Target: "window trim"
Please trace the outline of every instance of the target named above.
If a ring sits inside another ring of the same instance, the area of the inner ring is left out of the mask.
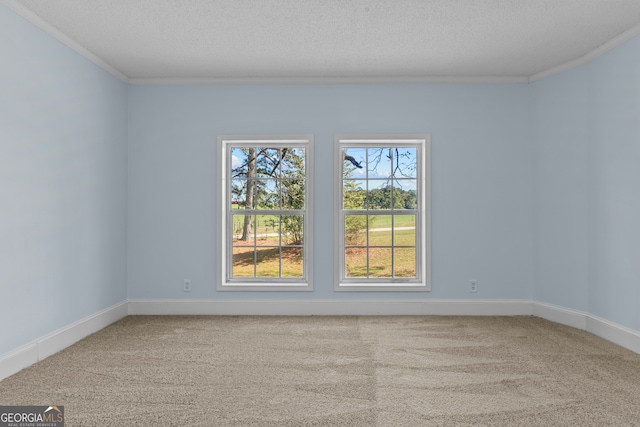
[[[313,135],[305,134],[303,135],[219,135],[217,148],[218,162],[217,208],[218,216],[217,226],[218,238],[216,268],[217,284],[215,288],[219,291],[313,291],[313,176]],[[227,209],[231,201],[229,188],[230,182],[229,169],[231,150],[235,146],[251,147],[249,146],[300,147],[305,147],[305,194],[303,260],[303,279],[262,278],[258,280],[229,280],[230,255],[232,250],[232,245],[229,239],[229,217]]]
[[[334,264],[335,268],[334,291],[342,292],[346,291],[385,292],[416,292],[431,291],[430,209],[431,205],[430,200],[430,134],[425,134],[377,135],[365,134],[341,134],[334,137],[335,162],[334,167]],[[376,280],[345,278],[344,212],[343,207],[343,148],[386,146],[393,144],[403,145],[410,143],[419,147],[417,180],[418,190],[422,195],[419,199],[417,225],[419,232],[417,238],[421,241],[416,243],[416,248],[418,252],[417,269],[419,276],[417,280],[410,282],[402,279]]]

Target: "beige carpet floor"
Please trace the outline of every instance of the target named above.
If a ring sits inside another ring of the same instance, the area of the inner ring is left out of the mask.
[[[65,405],[66,426],[485,426],[640,426],[640,356],[585,332],[533,317],[286,317],[130,316],[54,355],[0,382],[0,405]]]

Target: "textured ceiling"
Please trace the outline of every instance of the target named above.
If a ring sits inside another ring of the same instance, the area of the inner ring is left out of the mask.
[[[90,0],[2,0],[8,5],[34,22],[44,23],[50,32],[69,39],[132,81],[156,80],[255,80],[304,81],[340,79],[389,81],[450,80],[524,80],[577,60],[611,42],[640,32],[640,0]]]

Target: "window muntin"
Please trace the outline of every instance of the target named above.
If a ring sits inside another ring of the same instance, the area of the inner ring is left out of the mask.
[[[311,257],[309,251],[312,231],[309,201],[310,177],[311,137],[290,138],[270,137],[251,138],[235,137],[219,137],[222,182],[221,203],[221,253],[219,290],[311,290]]]
[[[429,290],[428,251],[428,216],[426,211],[428,204],[428,136],[400,138],[372,137],[336,137],[337,165],[337,205],[339,209],[336,227],[336,239],[338,248],[336,252],[337,278],[336,290]]]

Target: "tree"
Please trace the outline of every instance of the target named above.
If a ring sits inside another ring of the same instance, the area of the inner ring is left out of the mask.
[[[247,172],[245,209],[251,209],[254,205],[255,184],[256,160],[256,148],[248,148],[247,165]],[[243,241],[247,241],[251,240],[252,230],[252,215],[244,215],[244,224],[241,239]]]
[[[391,209],[392,205],[394,209],[416,209],[417,203],[417,195],[415,190],[405,190],[396,183],[396,185],[391,187],[390,183],[383,187],[373,189],[369,191],[368,199],[369,207],[373,209]],[[393,205],[391,202],[393,198]]]
[[[300,210],[305,208],[305,190],[306,186],[305,173],[305,160],[304,155],[296,150],[283,150],[281,159],[282,169],[281,173],[282,177],[281,181],[282,209]],[[281,222],[282,231],[290,237],[289,244],[301,244],[304,237],[304,221],[302,216],[298,215],[282,215]]]
[[[357,185],[356,181],[352,179],[343,179],[343,199],[344,209],[365,209],[366,191]],[[363,244],[363,235],[362,230],[366,229],[367,221],[366,215],[347,215],[345,218],[345,236],[346,244],[353,245]],[[352,178],[355,167],[345,164],[343,168],[343,178]]]
[[[232,152],[238,162],[231,170],[232,178],[244,178],[240,181],[232,184],[232,195],[246,210],[259,209],[291,210],[304,208],[305,198],[305,157],[303,149],[295,148],[268,148],[250,147],[248,148],[234,148]],[[281,230],[292,235],[297,242],[301,242],[304,224],[301,216],[288,216],[282,215]],[[246,241],[251,240],[253,224],[251,214],[245,214],[244,219],[241,240]]]

